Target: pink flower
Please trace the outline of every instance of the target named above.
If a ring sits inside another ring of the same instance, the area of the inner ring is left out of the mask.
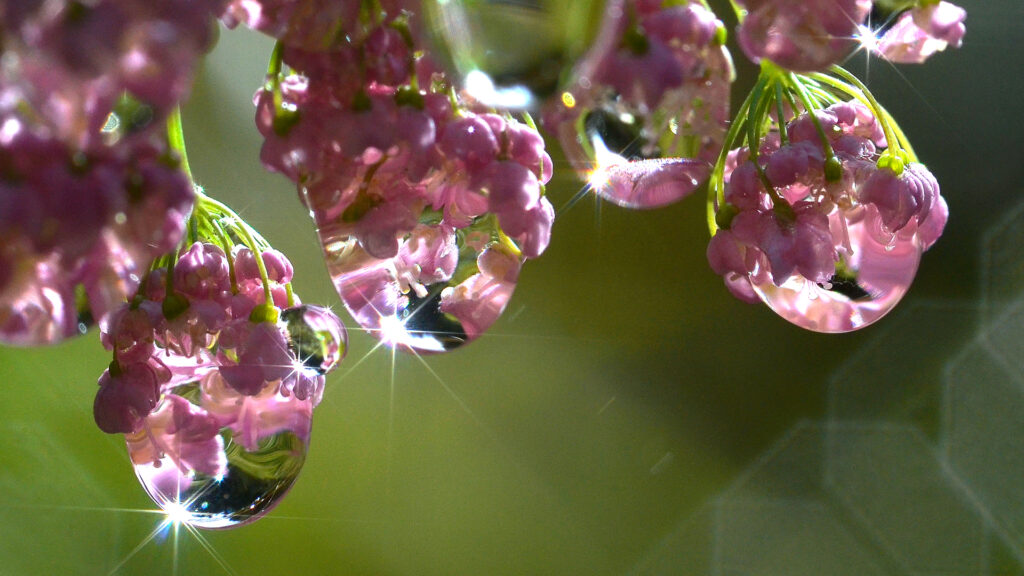
[[[155,328],[160,319],[152,317],[146,308],[132,308],[126,304],[114,312],[107,318],[100,322],[101,332],[101,339],[105,348],[114,351],[114,359],[124,364],[133,364],[143,362],[150,358],[155,350],[154,337]]]
[[[196,242],[189,249],[179,256],[174,268],[174,290],[192,301],[224,301],[231,290],[227,259],[223,249],[213,244]]]
[[[271,383],[284,379],[294,370],[296,362],[290,351],[284,335],[277,325],[264,322],[254,323],[244,320],[235,320],[220,334],[223,340],[218,358],[221,375],[227,384],[243,395],[257,395]],[[227,356],[224,349],[232,349],[236,362]]]
[[[159,384],[156,373],[150,365],[143,362],[119,366],[115,363],[110,366],[116,371],[112,374],[110,369],[104,371],[99,380],[99,388],[94,403],[94,416],[97,426],[106,433],[130,433],[139,429],[143,419],[147,417],[154,408],[160,395]]]
[[[874,204],[878,210],[885,227],[894,234],[904,228],[913,217],[919,223],[926,220],[939,195],[939,184],[925,166],[916,163],[909,165],[898,177],[889,170],[881,169],[874,171],[860,189],[860,202]]]
[[[439,141],[439,145],[442,151],[449,156],[460,161],[464,167],[472,173],[484,168],[494,161],[500,149],[495,133],[485,119],[480,116],[471,116],[458,119],[447,124]]]
[[[830,230],[828,217],[809,203],[802,203],[793,208],[796,214],[794,221],[783,219],[773,210],[762,215],[758,246],[768,259],[773,282],[777,285],[781,285],[792,275],[796,273],[813,282],[826,282],[834,273],[838,256]]]
[[[477,259],[479,272],[455,287],[446,289],[441,296],[440,311],[455,316],[461,324],[468,340],[475,338],[492,325],[504,309],[515,288],[521,265],[519,259],[497,246],[493,246],[486,249]]]
[[[921,6],[917,6],[901,15],[897,21],[878,41],[876,50],[884,58],[892,62],[905,63],[922,63],[935,53],[944,50],[949,46],[960,48],[965,31],[966,11],[958,6],[944,1]]]
[[[282,284],[291,282],[294,274],[294,270],[290,261],[284,254],[277,250],[271,248],[262,252],[262,258],[268,274],[268,279],[274,282]],[[234,263],[236,278],[239,282],[247,280],[260,281],[259,267],[252,251],[243,247],[237,251],[234,257]]]
[[[448,225],[434,226],[421,225],[415,228],[408,238],[403,242],[398,254],[394,260],[398,280],[403,287],[403,291],[414,290],[421,298],[426,296],[426,286],[450,280],[455,271],[459,256],[454,229]]]

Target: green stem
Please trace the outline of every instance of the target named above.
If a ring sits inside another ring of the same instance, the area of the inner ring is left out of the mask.
[[[180,164],[183,171],[188,177],[191,183],[193,180],[187,155],[183,133],[180,106],[176,106],[171,113],[167,121],[167,134],[169,147],[180,155]]]
[[[777,120],[780,127],[779,133],[780,137],[780,143],[783,147],[788,144],[788,136],[784,127],[786,123],[784,105],[784,92],[782,83],[775,83],[774,87],[775,91],[775,97]]]
[[[738,110],[730,127],[723,141],[721,151],[709,178],[708,189],[708,197],[706,202],[707,222],[710,235],[714,236],[717,232],[718,228],[716,217],[717,210],[725,204],[724,193],[724,168],[728,155],[745,127],[746,117],[750,108],[752,97],[752,92],[747,97]]]
[[[904,161],[909,159],[909,155],[902,149],[899,139],[894,131],[892,118],[887,114],[868,89],[857,77],[839,66],[832,66],[829,71],[839,78],[834,78],[818,73],[810,75],[815,79],[829,85],[834,88],[858,99],[870,109],[882,128],[886,139],[887,151],[879,158],[879,166],[886,166],[898,175],[902,172]]]
[[[835,154],[828,137],[817,115],[812,112],[818,108],[805,89],[802,80],[802,76],[791,73],[788,78],[789,83],[793,88],[809,116],[818,134],[824,149],[826,159],[833,158]]]
[[[224,230],[219,220],[212,220],[211,222],[214,232],[219,239],[227,257],[232,293],[237,295],[238,287],[234,264],[234,260],[231,253],[232,243],[226,232]]]
[[[742,23],[747,13],[745,9],[739,6],[736,0],[729,0],[732,8],[737,19],[737,23]]]

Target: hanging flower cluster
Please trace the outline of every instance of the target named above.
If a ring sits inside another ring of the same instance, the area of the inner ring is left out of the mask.
[[[800,77],[775,69],[754,90],[745,107],[761,111],[746,115],[746,146],[729,151],[711,184],[717,209],[711,228],[716,231],[706,252],[713,271],[724,276],[728,288],[742,300],[757,301],[759,297],[783,317],[803,327],[822,332],[846,332],[871,323],[889,311],[907,291],[917,269],[920,253],[930,247],[941,233],[949,213],[933,176],[916,158],[890,117],[859,89],[831,76]],[[786,123],[777,122],[789,110],[801,111]],[[767,114],[774,109],[783,113],[772,118]]]
[[[940,237],[948,217],[948,207],[931,172],[919,162],[901,128],[854,75],[832,64],[848,53],[855,34],[871,34],[862,25],[872,2],[852,2],[832,12],[805,3],[800,11],[784,2],[744,2],[750,13],[741,14],[740,43],[747,55],[761,62],[761,76],[735,118],[709,183],[709,263],[734,295],[746,301],[762,301],[782,317],[799,326],[821,332],[846,332],[871,324],[889,312],[906,293],[916,273],[920,255]],[[960,46],[965,12],[949,3],[928,2],[905,13],[881,39],[864,43],[874,52],[897,62],[920,62],[948,45]]]
[[[552,176],[552,162],[536,129],[508,115],[486,111],[454,96],[443,75],[418,53],[419,47],[409,25],[410,13],[381,12],[378,5],[358,31],[318,51],[290,43],[288,34],[282,35],[273,59],[266,87],[256,94],[257,124],[265,139],[261,157],[267,167],[293,180],[316,222],[328,268],[343,302],[357,322],[390,345],[423,352],[442,352],[476,338],[498,318],[512,294],[523,261],[540,255],[548,245],[555,210],[544,195],[544,185]]]
[[[100,0],[93,2],[5,2],[0,8],[0,45],[3,63],[0,67],[0,342],[18,345],[38,345],[56,342],[85,330],[133,292],[150,261],[178,243],[193,193],[163,135],[163,124],[171,110],[188,91],[195,62],[212,43],[213,20],[223,4],[214,0],[157,2]]]
[[[113,361],[100,378],[94,408],[95,420],[101,431],[126,434],[129,456],[144,487],[161,506],[179,508],[190,514],[190,523],[205,527],[227,527],[254,519],[268,511],[293,483],[303,463],[310,438],[313,410],[322,398],[325,376],[344,356],[347,339],[345,328],[329,309],[300,304],[291,288],[292,264],[224,206],[201,194],[189,223],[189,242],[155,261],[137,295],[114,311],[101,325],[102,344],[113,353]]]

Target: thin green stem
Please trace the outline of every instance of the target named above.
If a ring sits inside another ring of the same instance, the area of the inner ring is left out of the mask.
[[[228,235],[221,225],[220,220],[211,220],[212,228],[219,239],[227,257],[232,293],[237,295],[238,291],[238,287],[234,264],[234,260],[231,253],[232,243]]]
[[[818,107],[811,97],[806,91],[802,82],[803,77],[795,74],[790,74],[788,80],[791,85],[804,106],[818,134],[824,149],[826,159],[834,157],[835,153],[831,145],[830,140],[816,114],[813,113]]]
[[[707,221],[710,235],[714,236],[718,229],[716,218],[717,209],[725,204],[723,178],[725,164],[729,153],[739,136],[745,128],[746,116],[750,108],[752,95],[750,93],[741,105],[723,141],[721,151],[709,178],[708,189],[708,197],[706,203]]]
[[[737,23],[742,23],[747,14],[746,10],[739,5],[736,0],[729,0],[732,8],[737,19]]]
[[[897,138],[903,150],[912,162],[918,162],[918,158],[908,138],[900,126],[891,115],[883,106],[879,110],[884,114],[886,122],[889,124]]]
[[[866,105],[872,112],[876,119],[880,123],[884,133],[888,150],[879,161],[881,166],[887,155],[898,162],[894,164],[885,162],[892,170],[898,174],[902,171],[902,162],[906,155],[892,126],[896,122],[891,122],[892,118],[887,114],[868,89],[857,77],[839,66],[832,66],[829,71],[839,78],[833,78],[823,74],[812,74],[812,78],[827,84],[856,98]]]
[[[788,144],[788,136],[785,129],[785,122],[786,124],[784,105],[784,92],[782,83],[774,83],[777,120],[780,127],[779,132],[781,145],[784,146]]]
[[[167,121],[167,134],[169,147],[180,155],[180,164],[183,171],[188,177],[190,182],[192,181],[192,175],[188,161],[183,132],[180,107],[176,106],[171,113]]]

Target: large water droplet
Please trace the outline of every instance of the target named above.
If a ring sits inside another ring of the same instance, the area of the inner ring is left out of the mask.
[[[433,55],[455,75],[468,94],[486,105],[507,108],[528,108],[555,91],[564,68],[571,65],[587,46],[603,11],[604,0],[524,0],[513,2],[498,0],[448,0],[441,2],[423,2],[424,25],[434,47]]]
[[[673,202],[694,191],[707,177],[724,139],[729,114],[729,90],[734,72],[727,53],[713,35],[719,24],[711,13],[696,5],[655,9],[645,6],[642,11],[630,2],[610,2],[606,18],[595,43],[576,67],[560,98],[544,108],[544,124],[556,133],[570,163],[596,194],[613,203],[632,208],[653,208]]]
[[[365,252],[357,240],[330,238],[321,233],[328,269],[343,303],[360,326],[391,346],[421,353],[440,353],[456,348],[475,339],[495,322],[504,309],[514,290],[522,261],[500,245],[490,232],[470,228],[458,230],[442,225],[420,225],[402,238],[399,253],[391,259],[376,259]]]
[[[200,381],[175,388],[164,395],[155,410],[145,418],[138,431],[126,436],[129,454],[138,478],[149,495],[161,508],[179,520],[200,528],[230,528],[258,519],[274,507],[293,485],[305,460],[311,431],[314,397],[299,399],[296,394],[285,393],[276,385],[267,385],[257,396],[242,395],[226,384],[218,371],[212,371]]]
[[[837,267],[837,273],[825,284],[816,284],[798,276],[793,276],[781,286],[776,286],[769,280],[760,284],[753,283],[754,291],[772,310],[793,324],[816,332],[837,333],[848,332],[870,325],[892,310],[907,292],[916,274],[921,254],[919,243],[914,238],[887,238],[881,230],[880,220],[873,206],[860,209],[859,219],[848,222],[849,250]],[[837,223],[837,212],[832,213],[833,228]]]

